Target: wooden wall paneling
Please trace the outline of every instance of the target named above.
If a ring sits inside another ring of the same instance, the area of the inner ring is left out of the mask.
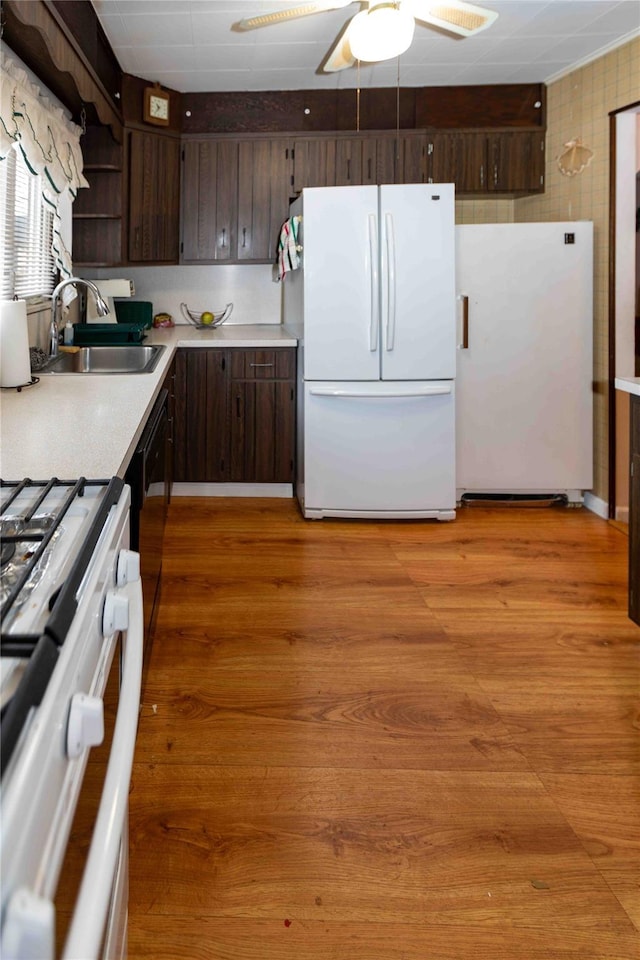
[[[430,87],[417,88],[415,98],[415,127],[443,129],[450,128],[461,128],[544,127],[546,122],[545,111],[544,84],[497,84],[493,85],[482,85]]]
[[[182,129],[185,134],[271,132],[363,131],[430,128],[461,129],[472,127],[537,127],[543,129],[545,125],[545,84],[526,84],[458,86],[454,87],[401,87],[398,96],[397,87],[361,89],[359,103],[356,89],[196,93],[182,94]]]
[[[143,129],[149,130],[150,126],[143,123],[143,106],[145,89],[154,85],[148,80],[128,74],[123,74],[122,81],[122,109],[125,122],[128,126],[137,126]],[[163,90],[169,94],[169,126],[162,128],[167,134],[180,134],[182,130],[183,115],[182,94],[162,85]]]

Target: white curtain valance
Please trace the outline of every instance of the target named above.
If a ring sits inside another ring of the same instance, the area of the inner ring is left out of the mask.
[[[54,212],[54,222],[52,252],[57,266],[63,278],[73,275],[71,256],[63,241],[60,213],[60,201],[67,193],[73,201],[79,188],[90,186],[82,174],[83,163],[80,145],[81,128],[69,120],[62,109],[51,102],[31,80],[22,68],[3,55],[0,71],[0,161],[5,159],[12,147],[20,150],[30,171],[39,178],[44,201]]]

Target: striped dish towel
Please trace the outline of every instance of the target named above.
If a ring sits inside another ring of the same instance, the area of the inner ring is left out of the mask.
[[[296,215],[286,220],[282,225],[277,246],[276,262],[277,274],[273,276],[275,282],[283,281],[287,273],[298,268],[300,264],[300,252],[302,248],[298,243],[298,237],[300,217]]]

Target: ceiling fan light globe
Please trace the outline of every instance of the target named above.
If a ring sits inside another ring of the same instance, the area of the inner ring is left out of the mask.
[[[353,19],[349,28],[349,42],[353,56],[359,60],[367,62],[378,62],[398,56],[408,49],[413,39],[415,24],[413,16],[406,11],[391,4],[383,4],[358,13]]]

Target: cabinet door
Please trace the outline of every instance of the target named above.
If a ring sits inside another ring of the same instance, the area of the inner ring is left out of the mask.
[[[440,133],[429,136],[427,149],[429,162],[427,170],[428,183],[454,183],[457,194],[486,192],[487,176],[486,141],[484,134],[466,133]]]
[[[231,389],[231,480],[241,482],[292,482],[293,476],[295,421],[295,352],[291,349],[274,350],[230,350],[232,384]]]
[[[337,139],[336,144],[336,159],[335,186],[352,185],[359,185],[363,184],[362,175],[362,139]]]
[[[291,200],[295,198],[294,189],[294,149],[291,141],[277,139],[269,141],[270,145],[270,224],[269,259],[274,260],[276,255],[277,245],[281,225],[289,214],[289,207]]]
[[[237,250],[237,260],[258,260],[269,259],[271,255],[271,147],[269,140],[241,141],[239,147],[238,204]]]
[[[336,139],[329,137],[323,137],[309,140],[296,140],[294,144],[293,182],[294,192],[297,196],[304,187],[321,187],[334,185],[336,174]]]
[[[629,553],[629,617],[640,626],[640,397],[631,396],[630,479]]]
[[[398,141],[397,160],[399,167],[396,182],[407,184],[414,183],[423,183],[427,181],[427,139],[426,135],[410,136],[400,136]]]
[[[180,169],[179,160],[180,143],[177,139],[146,132],[132,131],[129,136],[129,239],[128,260],[134,262],[176,262],[178,258],[179,184]]]
[[[544,183],[544,137],[540,132],[503,132],[487,137],[488,176],[487,187],[490,192],[529,193],[542,190]]]
[[[229,140],[204,140],[200,141],[185,141],[183,150],[182,260],[186,262],[235,260],[237,239],[238,184],[238,142]]]
[[[372,182],[375,184],[393,184],[397,182],[398,162],[398,138],[394,135],[392,136],[377,137],[375,140],[376,162],[376,179]]]
[[[227,351],[215,349],[198,349],[179,349],[176,358],[174,464],[174,481],[179,482],[221,482],[229,479],[229,393],[227,371],[228,364]]]

